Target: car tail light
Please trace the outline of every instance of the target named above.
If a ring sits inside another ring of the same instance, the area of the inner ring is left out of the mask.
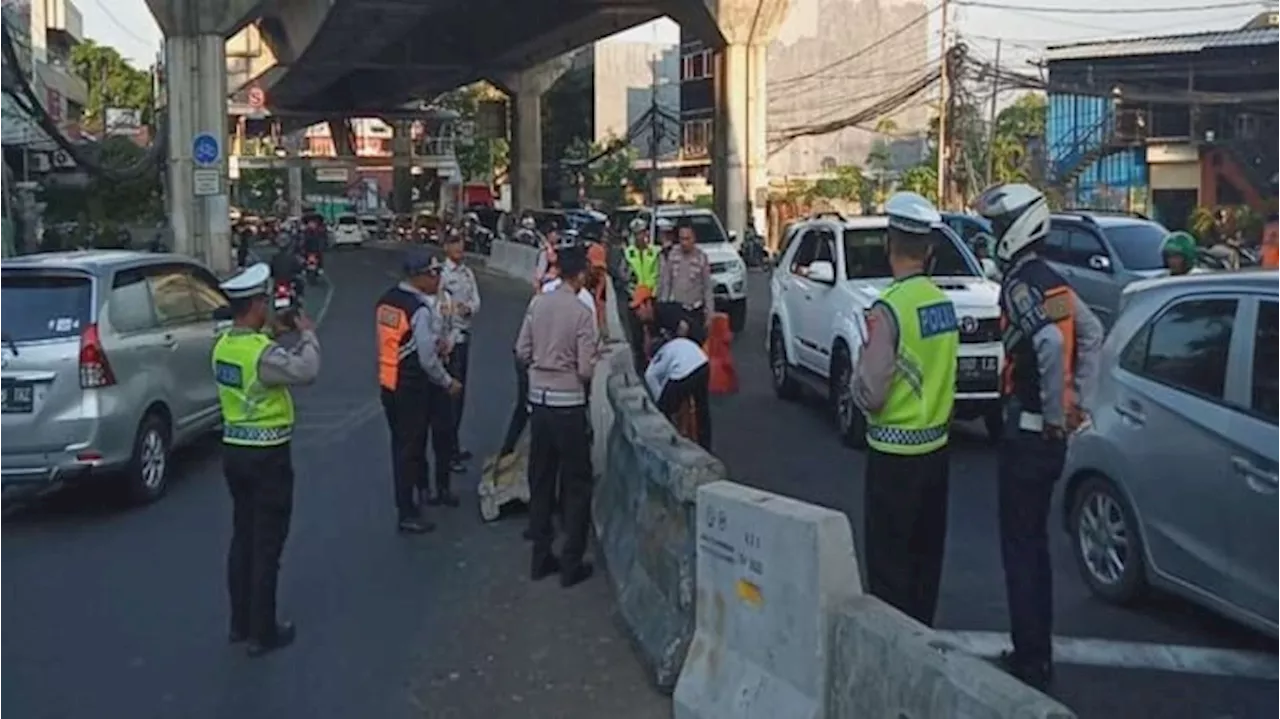
[[[79,362],[80,383],[82,388],[99,388],[114,385],[116,381],[101,343],[97,324],[90,324],[82,331],[80,343]]]

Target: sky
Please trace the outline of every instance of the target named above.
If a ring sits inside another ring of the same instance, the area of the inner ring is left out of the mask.
[[[996,36],[1002,38],[1001,64],[1025,69],[1027,61],[1039,55],[1046,45],[1112,37],[1173,34],[1237,28],[1262,11],[1275,8],[1274,2],[1247,3],[1242,0],[1211,0],[1195,6],[1193,0],[990,0],[990,4],[1005,6],[998,9],[973,6],[981,0],[953,0],[952,26],[980,59],[993,59]],[[74,0],[83,16],[85,34],[99,43],[116,47],[122,55],[140,67],[150,66],[161,43],[161,34],[144,0]],[[674,22],[665,19],[621,33],[631,40],[677,42],[679,29]],[[1071,12],[1048,12],[1066,6]],[[935,14],[932,32],[939,31]]]

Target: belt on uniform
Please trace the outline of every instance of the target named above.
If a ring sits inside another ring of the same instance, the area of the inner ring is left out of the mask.
[[[1044,431],[1044,419],[1042,414],[1023,411],[1019,413],[1018,424],[1018,430],[1036,433],[1040,433]]]
[[[586,392],[579,390],[555,390],[536,388],[530,388],[528,395],[528,402],[532,405],[548,407],[558,407],[567,408],[585,406],[587,402]]]

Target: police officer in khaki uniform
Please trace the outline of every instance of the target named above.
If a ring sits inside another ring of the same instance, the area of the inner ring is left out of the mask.
[[[561,585],[568,588],[592,576],[592,565],[584,561],[589,529],[592,488],[587,390],[598,356],[598,333],[592,310],[577,296],[584,286],[588,260],[582,247],[573,246],[559,251],[560,285],[552,291],[536,296],[530,303],[514,349],[518,360],[528,367],[528,402],[531,407],[530,484],[530,533],[533,544],[531,576],[536,581],[559,571]],[[559,559],[552,552],[557,487],[558,483],[566,537]]]
[[[935,207],[917,193],[899,192],[885,204],[889,218],[887,251],[894,279],[866,315],[868,334],[854,376],[853,399],[867,415],[867,459],[864,483],[864,534],[868,587],[872,593],[925,625],[932,625],[937,602],[946,535],[949,463],[949,428],[954,402],[959,336],[954,305],[928,275],[935,229],[943,220]]]
[[[279,561],[289,530],[293,501],[293,470],[290,444],[296,415],[289,387],[313,383],[320,370],[320,346],[312,324],[305,315],[277,319],[276,331],[298,330],[300,337],[293,349],[285,349],[262,331],[268,322],[268,265],[259,262],[220,285],[229,299],[234,324],[218,341],[211,356],[223,424],[223,466],[233,505],[233,531],[227,564],[227,579],[231,605],[230,641],[248,641],[248,654],[256,657],[294,642],[295,625],[277,620],[276,601]]]

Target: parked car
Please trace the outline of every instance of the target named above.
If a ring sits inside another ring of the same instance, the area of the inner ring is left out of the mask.
[[[336,249],[346,246],[361,247],[367,238],[366,234],[356,215],[351,213],[345,213],[338,216],[332,230],[332,246]]]
[[[1095,595],[1118,604],[1135,601],[1148,586],[1172,592],[1274,636],[1277,628],[1277,402],[1278,398],[1277,271],[1210,273],[1132,283],[1124,292],[1121,312],[1104,345],[1099,380],[1091,397],[1092,423],[1071,439],[1064,472],[1064,522],[1082,577]]]
[[[659,205],[656,209],[657,217],[667,219],[678,225],[687,223],[694,231],[698,245],[708,256],[716,311],[725,312],[728,316],[732,331],[738,334],[745,327],[747,308],[747,268],[734,243],[735,238],[726,232],[718,217],[710,210],[684,205]]]
[[[360,227],[364,234],[366,240],[377,240],[382,239],[383,230],[383,226],[379,219],[376,215],[368,214],[358,216]]]
[[[792,224],[784,241],[786,248],[771,277],[772,302],[767,343],[775,394],[784,399],[794,399],[804,387],[827,399],[843,442],[853,447],[865,447],[865,417],[852,403],[851,374],[866,339],[864,314],[893,280],[886,253],[887,216],[842,217],[838,215],[822,215]],[[961,328],[955,416],[960,419],[982,417],[993,440],[1002,434],[1003,416],[1000,404],[999,379],[1003,364],[998,301],[999,285],[983,276],[980,265],[960,238],[944,224],[933,229],[935,252],[930,275],[954,303]]]
[[[130,498],[143,503],[162,496],[170,480],[170,452],[218,426],[221,413],[209,361],[217,335],[229,322],[218,319],[227,302],[212,272],[183,255],[94,250],[32,255],[5,261],[3,268],[2,331],[3,441],[0,445],[0,473],[6,490],[42,490],[79,480],[113,476]]]
[[[1162,225],[1139,216],[1085,211],[1067,213],[1057,213],[1052,216],[1050,232],[1044,243],[1043,255],[1063,276],[1085,303],[1089,305],[1107,328],[1113,324],[1123,287],[1134,281],[1167,275],[1161,251],[1163,241],[1168,232]]]

